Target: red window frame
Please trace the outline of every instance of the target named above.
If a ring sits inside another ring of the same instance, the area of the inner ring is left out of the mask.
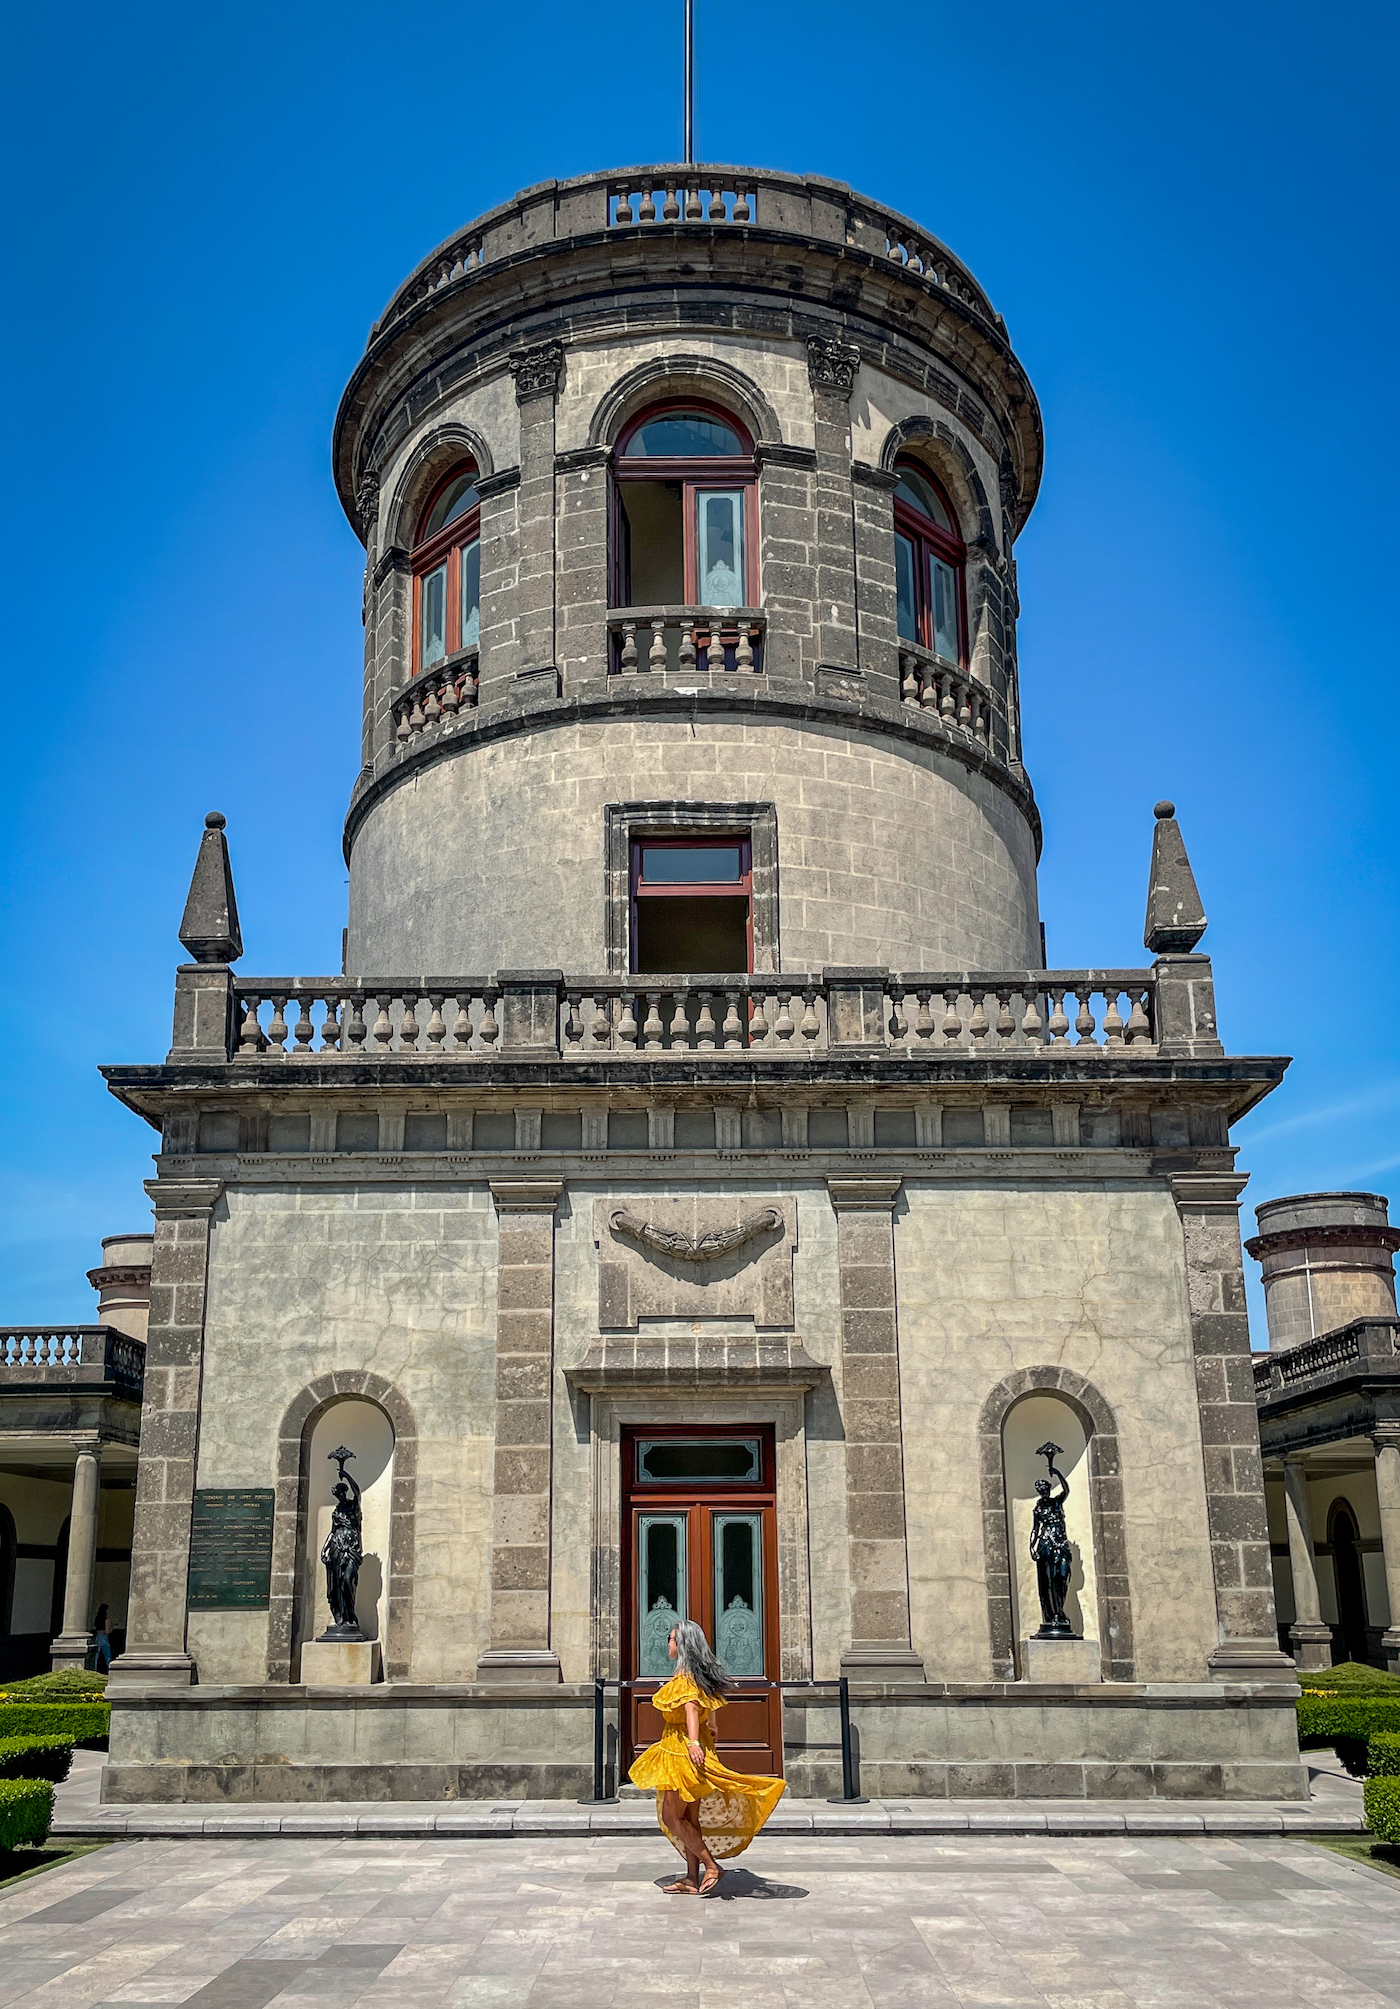
[[[960,536],[948,534],[921,511],[916,510],[896,495],[894,499],[894,528],[913,543],[915,550],[915,606],[918,643],[931,652],[935,650],[929,564],[929,557],[935,554],[954,569],[958,636],[958,668],[968,667],[966,589],[966,545]],[[896,476],[906,467],[930,485],[940,497],[951,521],[956,524],[958,515],[943,485],[920,463],[908,457],[895,461]]]
[[[674,398],[650,406],[629,423],[620,435],[613,456],[612,524],[612,586],[614,607],[631,605],[628,577],[627,530],[619,484],[631,481],[680,481],[683,491],[684,605],[698,604],[698,495],[706,490],[742,489],[745,605],[758,606],[758,471],[749,430],[733,412],[701,398]],[[626,447],[644,425],[669,412],[695,412],[727,425],[746,444],[743,454],[707,457],[626,457]]]
[[[752,974],[754,965],[752,871],[752,844],[750,832],[720,832],[688,836],[633,836],[630,841],[629,880],[629,974],[642,974],[637,968],[639,943],[638,902],[651,897],[677,899],[711,897],[745,899],[747,971]],[[647,886],[643,874],[643,853],[645,849],[700,850],[733,846],[739,848],[739,878],[720,882],[669,881]]]
[[[461,651],[461,554],[463,547],[480,538],[480,502],[427,539],[422,538],[422,525],[426,524],[442,494],[464,476],[480,479],[475,463],[467,461],[455,465],[435,486],[419,515],[419,539],[411,553],[412,586],[412,657],[414,677],[422,672],[422,580],[447,560],[445,654],[434,668]]]

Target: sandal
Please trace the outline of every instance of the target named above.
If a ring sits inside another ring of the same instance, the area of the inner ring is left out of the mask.
[[[687,1878],[681,1878],[672,1882],[663,1884],[662,1889],[664,1894],[698,1894],[696,1885]]]
[[[710,1896],[717,1888],[724,1873],[722,1867],[716,1866],[711,1872],[707,1872],[700,1885],[698,1895],[702,1897]]]

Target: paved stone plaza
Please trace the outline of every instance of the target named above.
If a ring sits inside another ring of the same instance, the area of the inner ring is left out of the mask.
[[[763,1836],[710,1901],[666,1898],[655,1883],[675,1862],[661,1838],[504,1840],[290,1838],[116,1843],[0,1895],[0,2003],[266,2009],[270,2004],[535,2005],[596,2009],[665,2001],[668,2009],[935,2009],[935,2005],[1119,2009],[1164,2005],[1321,2005],[1341,2009],[1400,2003],[1400,1883],[1307,1843],[1280,1838],[816,1838]]]

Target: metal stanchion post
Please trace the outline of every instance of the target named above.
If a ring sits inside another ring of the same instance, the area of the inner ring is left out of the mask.
[[[868,1804],[868,1798],[856,1790],[850,1716],[848,1677],[842,1676],[837,1684],[840,1727],[843,1792],[840,1796],[830,1796],[829,1804]]]

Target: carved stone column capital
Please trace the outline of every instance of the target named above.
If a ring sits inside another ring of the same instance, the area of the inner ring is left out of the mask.
[[[380,491],[379,474],[373,468],[363,471],[355,492],[355,507],[361,535],[367,543],[377,522]]]
[[[860,352],[858,348],[829,337],[809,337],[807,342],[809,381],[814,392],[827,394],[847,401],[852,394],[856,372],[860,362]]]
[[[546,395],[553,397],[557,395],[564,368],[564,349],[561,341],[551,340],[511,352],[508,361],[515,384],[517,403],[522,404],[529,398]]]

